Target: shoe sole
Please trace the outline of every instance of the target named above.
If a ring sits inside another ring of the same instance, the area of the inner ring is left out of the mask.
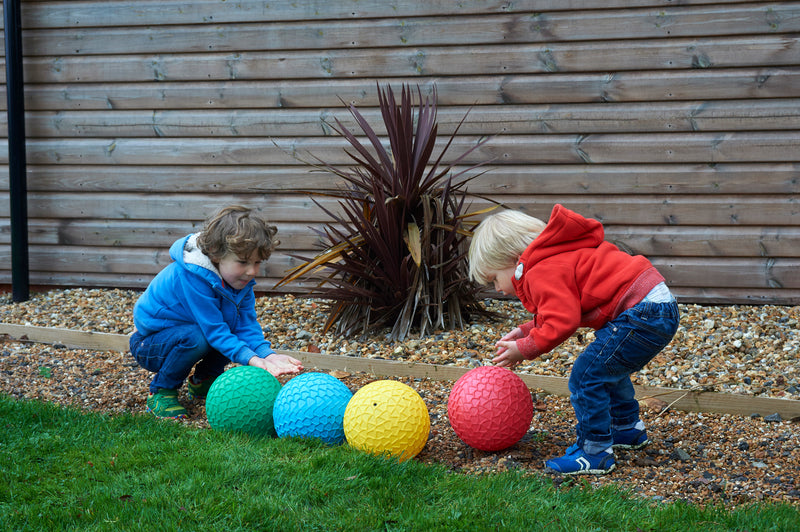
[[[146,407],[146,411],[151,414],[158,419],[172,419],[177,420],[186,419],[188,415],[184,414],[180,414],[177,416],[160,416],[155,413],[150,407]]]
[[[580,475],[604,475],[610,473],[615,470],[616,466],[617,465],[613,464],[607,469],[590,469],[580,470],[568,472],[562,472],[554,469],[548,466],[545,467],[545,472],[552,474],[557,474],[569,476]]]
[[[647,446],[653,442],[648,439],[644,441],[637,444],[613,444],[612,447],[613,449],[630,450],[638,450],[643,448]]]

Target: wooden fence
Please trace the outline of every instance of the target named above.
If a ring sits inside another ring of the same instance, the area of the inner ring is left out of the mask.
[[[283,2],[199,0],[22,1],[31,283],[38,285],[142,288],[168,261],[167,248],[176,238],[198,229],[204,218],[222,204],[242,203],[261,209],[278,227],[282,246],[268,263],[258,287],[268,292],[295,262],[288,253],[312,254],[318,244],[312,230],[328,219],[300,189],[328,188],[337,178],[312,171],[298,159],[313,156],[347,165],[343,141],[327,126],[334,116],[351,124],[342,102],[354,103],[378,127],[376,85],[419,85],[425,94],[438,90],[440,134],[447,135],[468,114],[450,153],[458,154],[486,136],[493,138],[471,156],[472,161],[495,159],[491,171],[475,180],[469,189],[545,219],[556,202],[604,222],[609,238],[632,252],[649,255],[683,302],[800,304],[800,2],[624,0],[462,1],[360,0]],[[11,283],[7,150],[0,140],[0,284]],[[302,293],[307,284],[299,281],[286,289]],[[6,135],[5,112],[0,119],[0,137]]]

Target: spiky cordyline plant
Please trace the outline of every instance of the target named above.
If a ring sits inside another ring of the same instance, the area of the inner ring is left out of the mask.
[[[366,334],[371,328],[391,326],[390,340],[402,340],[417,326],[421,337],[434,328],[450,329],[463,328],[463,319],[471,313],[487,314],[477,297],[478,289],[468,279],[466,260],[466,239],[475,223],[467,220],[481,212],[465,213],[466,183],[478,176],[464,177],[483,163],[472,165],[453,174],[453,168],[487,140],[482,140],[449,163],[442,162],[464,118],[452,134],[437,158],[432,161],[437,135],[435,86],[431,97],[424,100],[418,86],[419,106],[413,106],[411,88],[403,85],[399,105],[390,86],[378,88],[379,104],[390,147],[388,152],[378,136],[354,105],[346,106],[369,142],[368,148],[336,118],[333,128],[356,151],[344,150],[356,165],[343,169],[315,158],[314,167],[335,174],[344,180],[345,187],[332,191],[309,191],[311,195],[337,197],[342,212],[333,212],[315,201],[332,220],[321,230],[315,230],[326,249],[315,257],[293,256],[305,262],[290,270],[276,286],[307,276],[317,276],[319,283],[308,296],[328,300],[328,317],[324,330],[334,329],[340,335]]]

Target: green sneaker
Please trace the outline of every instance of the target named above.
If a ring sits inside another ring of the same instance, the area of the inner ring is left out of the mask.
[[[190,400],[198,399],[202,399],[206,397],[210,388],[212,383],[215,381],[216,377],[210,377],[197,383],[194,382],[194,377],[192,376],[187,381],[187,394]]]
[[[161,388],[156,393],[148,395],[147,402],[147,410],[159,418],[168,418],[181,419],[187,417],[187,411],[179,402],[177,396],[177,390],[165,389]]]

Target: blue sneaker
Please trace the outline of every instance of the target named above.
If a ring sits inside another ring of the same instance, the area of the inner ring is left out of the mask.
[[[576,443],[568,447],[565,453],[565,456],[570,456],[579,452],[580,448],[578,444]]]
[[[637,450],[643,448],[653,442],[647,437],[646,430],[633,428],[628,430],[616,431],[613,434],[613,449],[620,449]]]
[[[600,475],[610,473],[615,467],[614,452],[606,451],[593,455],[587,454],[575,444],[569,448],[564,456],[545,461],[545,467],[551,471],[567,475],[584,474],[589,474]]]

